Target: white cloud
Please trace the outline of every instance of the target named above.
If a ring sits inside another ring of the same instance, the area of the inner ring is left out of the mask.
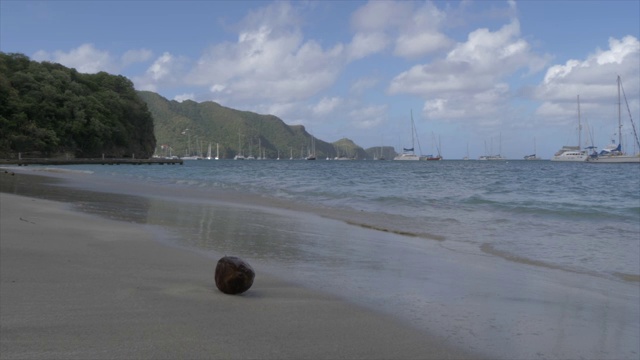
[[[570,59],[563,64],[559,64],[549,67],[541,84],[533,90],[532,95],[535,99],[544,101],[537,110],[537,114],[543,116],[562,115],[566,117],[575,115],[578,94],[587,113],[593,117],[605,116],[612,103],[617,102],[617,84],[616,79],[619,74],[629,93],[637,93],[640,85],[631,79],[637,79],[640,75],[640,42],[634,36],[626,36],[621,39],[609,38],[609,50],[597,50],[583,59]],[[637,100],[632,99],[632,103],[637,110]]]
[[[330,113],[335,110],[338,106],[342,104],[343,100],[338,97],[333,97],[329,98],[325,97],[320,100],[316,105],[312,107],[312,113],[317,116],[323,116]]]
[[[510,23],[493,32],[487,29],[478,29],[470,33],[466,41],[455,45],[444,58],[422,65],[416,65],[396,76],[391,82],[388,90],[391,95],[405,93],[419,96],[425,100],[424,110],[426,118],[448,120],[465,118],[474,121],[482,121],[504,113],[506,104],[510,97],[510,91],[507,79],[523,69],[534,71],[547,60],[533,53],[528,43],[520,37],[519,22],[514,18]]]
[[[138,49],[134,50],[129,50],[124,53],[121,58],[122,64],[125,67],[135,63],[143,62],[147,61],[153,57],[153,51],[146,49]]]
[[[363,94],[362,93],[366,90],[372,88],[377,85],[379,81],[378,79],[372,78],[363,78],[356,80],[352,85],[350,89],[350,93],[357,95]]]
[[[147,69],[147,73],[153,80],[157,81],[167,77],[170,73],[170,68],[173,61],[173,57],[170,53],[166,52]]]
[[[380,124],[385,120],[388,108],[388,105],[370,105],[350,111],[349,115],[349,119],[351,119],[351,123],[355,128],[362,129],[374,128]]]
[[[306,99],[327,88],[334,83],[344,64],[344,50],[340,44],[325,50],[316,42],[312,40],[305,41],[299,26],[299,16],[288,3],[273,3],[249,14],[245,20],[241,22],[243,28],[239,33],[237,43],[228,42],[214,45],[198,60],[186,79],[190,85],[205,86],[216,92],[216,96],[227,104],[267,101],[271,103],[278,102],[286,103]]]
[[[224,92],[224,91],[226,88],[227,87],[223,84],[215,84],[211,86],[209,90],[213,93]]]
[[[596,62],[600,65],[611,63],[620,64],[630,56],[637,55],[640,50],[640,43],[637,38],[629,35],[620,40],[613,38],[608,39],[610,48],[608,51],[600,52],[593,56]]]
[[[356,32],[349,47],[350,59],[358,59],[385,50],[395,40],[393,54],[400,57],[413,58],[434,53],[448,48],[452,43],[450,39],[439,30],[446,21],[446,14],[431,3],[427,2],[417,7],[412,2],[371,1],[354,12],[352,19],[352,25]]]
[[[518,20],[513,20],[512,22],[504,26],[496,32],[492,32],[485,28],[476,30],[469,35],[467,41],[456,46],[447,56],[447,61],[455,63],[467,63],[471,65],[474,72],[481,73],[494,73],[498,76],[511,73],[519,68],[529,66],[531,53],[528,43],[524,40],[520,38],[520,28]]]
[[[96,73],[102,71],[113,73],[118,72],[119,67],[110,54],[106,51],[102,51],[95,48],[93,44],[86,43],[68,52],[58,51],[51,53],[42,50],[35,53],[32,59],[39,61],[49,61],[61,64],[70,68],[74,68],[81,73]]]
[[[380,32],[369,32],[367,33],[359,33],[354,36],[351,43],[348,48],[348,57],[349,61],[357,60],[379,52],[387,47],[390,41],[384,33]]]
[[[183,82],[184,72],[188,65],[189,61],[185,58],[181,56],[176,56],[168,52],[165,52],[160,56],[150,65],[142,76],[133,77],[132,81],[134,82],[136,88],[140,90],[156,91],[160,88],[168,88],[181,85]]]
[[[195,94],[193,93],[186,93],[184,94],[176,95],[174,98],[175,101],[182,102],[186,100],[194,100],[195,98]]]
[[[451,40],[443,34],[439,33],[426,33],[421,33],[409,35],[403,35],[398,38],[396,42],[396,47],[394,51],[394,55],[407,58],[415,58],[425,54],[430,54],[449,47],[451,43]]]

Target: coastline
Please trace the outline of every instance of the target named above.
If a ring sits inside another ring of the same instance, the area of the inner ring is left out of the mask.
[[[276,359],[395,358],[445,359],[478,358],[460,350],[443,345],[440,340],[393,318],[344,301],[334,296],[305,288],[271,276],[257,268],[254,286],[242,296],[224,295],[214,287],[213,273],[217,259],[200,253],[164,244],[156,239],[157,233],[145,225],[108,219],[72,210],[65,203],[5,193],[0,192],[0,267],[0,353],[2,358],[105,358],[251,358]],[[37,181],[24,186],[37,187]],[[20,175],[21,182],[30,176]]]
[[[15,176],[0,172],[0,190],[24,196],[57,201],[77,212],[112,220],[152,232],[153,242],[196,253],[211,260],[211,278],[215,261],[223,255],[235,255],[249,261],[260,277],[278,279],[288,286],[331,298],[400,324],[440,348],[472,352],[455,358],[528,359],[634,359],[640,351],[638,346],[640,289],[636,282],[537,265],[522,261],[508,261],[498,256],[461,249],[459,240],[478,234],[437,230],[446,237],[440,239],[410,236],[361,225],[377,222],[367,211],[354,214],[327,213],[314,207],[251,192],[238,192],[228,188],[200,187],[197,179],[181,176],[178,181],[155,181],[154,177],[139,176],[152,181],[143,181],[127,176],[114,176],[83,168],[66,169],[49,167],[28,169],[8,168]],[[324,349],[310,358],[335,358],[344,356]],[[386,358],[402,358],[406,352],[402,350]],[[253,357],[281,358],[287,355],[258,355]],[[162,175],[172,177],[170,166]],[[373,357],[359,352],[353,357]],[[424,358],[429,355],[418,354],[412,358]],[[367,327],[365,331],[381,331]],[[305,309],[313,314],[313,307]]]

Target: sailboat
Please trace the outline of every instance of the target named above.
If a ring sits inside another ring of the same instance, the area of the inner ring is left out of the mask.
[[[578,146],[572,146],[564,145],[561,149],[557,151],[551,159],[551,161],[576,162],[583,162],[587,160],[588,156],[587,152],[581,149],[581,131],[582,133],[580,114],[580,106],[579,95],[577,96],[578,110]]]
[[[621,109],[621,90],[624,92],[621,81],[620,76],[617,77],[618,93],[618,142],[616,146],[615,140],[604,148],[597,156],[591,157],[586,161],[593,163],[640,163],[640,153],[636,153],[635,155],[628,155],[622,151],[622,132]],[[635,139],[635,142],[640,150],[640,142],[638,141],[638,137],[635,126],[631,117],[631,113],[629,111],[629,117]],[[625,104],[626,102],[626,94],[625,96]],[[627,109],[629,109],[628,104],[627,105]]]
[[[216,155],[215,160],[219,160],[219,143],[217,143],[216,146]]]
[[[211,143],[209,143],[208,148],[206,159],[209,160],[211,160],[212,159],[211,154]]]
[[[306,160],[316,160],[315,145],[315,141],[313,135],[311,138],[311,146],[310,151],[307,157],[306,156]]]
[[[492,161],[501,160],[506,160],[506,158],[501,155],[501,135],[500,133],[499,144],[499,150],[498,154],[493,154],[493,139],[491,139],[490,154],[488,155],[483,155],[479,157],[479,160],[488,160]],[[485,143],[485,153],[486,151],[486,141]]]
[[[535,137],[534,140],[534,150],[533,154],[524,156],[524,159],[527,160],[541,160],[541,158],[536,155],[536,146]]]
[[[238,138],[239,136],[239,142],[238,153],[235,155],[234,160],[245,160],[245,158],[243,154],[242,153],[241,135],[239,132]]]
[[[412,144],[411,148],[403,148],[403,152],[392,159],[395,160],[405,160],[416,161],[420,160],[420,156],[416,155],[414,149],[415,145],[416,131],[414,122],[411,110],[411,138]]]
[[[435,156],[431,154],[427,155],[426,158],[427,161],[437,161],[442,160],[440,144],[440,137],[438,140],[437,147],[436,145],[438,155],[436,156]],[[432,137],[435,144],[435,138],[432,134]]]
[[[244,159],[249,160],[255,160],[255,158],[252,153],[252,142],[249,146],[249,155]]]

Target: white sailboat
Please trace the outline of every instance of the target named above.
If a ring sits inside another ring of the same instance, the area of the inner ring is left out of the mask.
[[[255,160],[255,158],[252,153],[252,142],[249,146],[249,155],[244,159],[249,160]]]
[[[213,159],[212,158],[211,149],[211,143],[209,143],[208,148],[206,159],[209,160]]]
[[[597,156],[591,157],[587,161],[591,163],[640,163],[640,153],[636,153],[635,155],[629,155],[623,152],[622,147],[622,127],[623,127],[621,119],[621,90],[624,91],[621,81],[620,76],[617,77],[618,93],[618,142],[616,146],[615,140],[604,148]],[[631,113],[629,111],[629,117],[633,132],[635,136],[635,142],[640,150],[640,142],[638,141],[638,137],[635,126],[631,117]],[[626,95],[625,97],[625,103],[626,101]],[[627,108],[628,110],[628,103]]]
[[[315,139],[312,135],[311,140],[311,146],[309,150],[310,151],[307,157],[306,156],[306,160],[316,160],[315,143]]]
[[[430,154],[426,156],[425,160],[430,161],[438,161],[442,160],[441,149],[440,141],[440,137],[439,136],[438,141],[436,147],[437,151],[437,155]],[[435,141],[435,137],[432,132],[432,139],[433,143],[437,143]]]
[[[217,143],[216,146],[216,155],[215,160],[219,160],[219,143]]]
[[[533,154],[524,156],[524,159],[527,160],[541,160],[541,158],[536,155],[536,145],[535,136],[534,139],[534,150]]]
[[[561,149],[557,151],[551,159],[551,161],[572,162],[582,162],[587,161],[588,156],[587,151],[581,149],[581,131],[582,133],[580,114],[580,106],[579,95],[577,96],[578,110],[578,146],[574,146],[564,145]]]
[[[463,158],[463,160],[467,160],[471,159],[469,157],[469,146],[467,141],[466,154]]]
[[[239,138],[239,142],[238,153],[235,155],[234,160],[245,160],[245,158],[242,152],[241,136],[240,132],[238,136]]]
[[[506,160],[506,158],[501,155],[501,135],[500,133],[499,144],[499,150],[498,154],[493,154],[493,139],[491,139],[490,155],[483,155],[479,157],[479,160],[492,160],[490,161]],[[485,143],[485,153],[486,151],[486,141]]]
[[[411,110],[411,138],[412,144],[411,148],[403,148],[403,152],[392,159],[395,160],[403,160],[416,161],[420,160],[420,156],[416,155],[414,150],[415,146],[416,131],[414,122]]]

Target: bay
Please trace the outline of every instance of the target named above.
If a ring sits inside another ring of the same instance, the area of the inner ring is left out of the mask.
[[[256,161],[187,161],[181,166],[104,166],[30,167],[29,172],[64,175],[73,188],[140,197],[142,202],[109,197],[96,201],[94,197],[76,200],[84,209],[112,217],[163,226],[172,234],[167,241],[214,254],[240,254],[265,269],[299,283],[343,295],[347,299],[399,316],[454,343],[496,358],[637,358],[640,317],[637,303],[640,298],[640,167],[635,164],[608,164],[556,163],[548,161],[451,161],[425,162],[361,161]]]

